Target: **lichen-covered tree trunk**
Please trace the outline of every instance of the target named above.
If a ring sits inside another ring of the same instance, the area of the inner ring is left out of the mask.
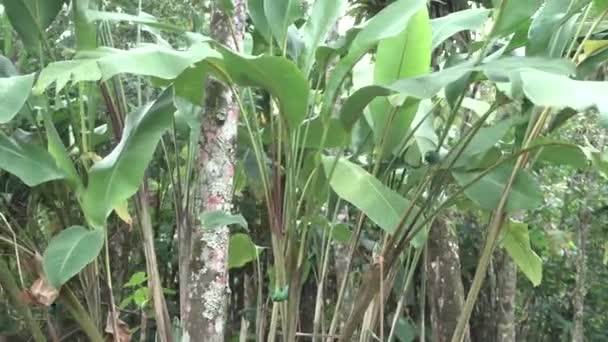
[[[574,313],[573,317],[572,342],[584,342],[585,338],[584,333],[584,300],[586,293],[586,275],[587,271],[586,264],[586,246],[589,227],[592,221],[592,213],[587,209],[584,208],[579,211],[579,228],[577,232],[577,245],[576,270],[576,275],[575,288],[573,292],[573,307]]]
[[[517,268],[512,259],[505,250],[500,249],[495,252],[496,288],[496,309],[495,313],[496,325],[496,336],[494,340],[497,342],[516,342],[515,305],[515,300],[517,289]]]
[[[209,230],[202,226],[199,217],[202,212],[218,210],[230,212],[232,208],[233,181],[235,157],[235,148],[239,110],[233,94],[226,86],[215,80],[210,80],[206,87],[204,107],[201,120],[202,128],[198,161],[199,172],[198,193],[195,204],[196,215],[192,239],[187,296],[182,319],[191,341],[224,341],[224,333],[228,293],[229,289],[227,260],[229,235],[228,227],[224,226]],[[236,50],[242,50],[246,17],[246,0],[235,0],[232,18],[216,7],[212,12],[210,27],[212,38]]]
[[[463,307],[464,301],[464,290],[462,282],[458,238],[448,225],[445,217],[437,217],[434,222],[429,233],[428,244],[428,260],[426,264],[428,304],[430,308],[431,324],[434,341],[439,342],[450,341]],[[465,341],[469,341],[469,334],[467,329]]]

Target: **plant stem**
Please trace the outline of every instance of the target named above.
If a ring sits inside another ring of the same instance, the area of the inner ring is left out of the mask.
[[[598,26],[608,14],[608,7],[607,9],[603,11],[601,15],[596,18],[580,45],[578,47],[572,59],[575,63],[579,56],[582,52],[584,47],[585,42],[588,40]]]
[[[27,324],[35,342],[44,342],[47,341],[42,332],[40,327],[32,315],[32,313],[28,306],[20,300],[20,288],[12,275],[8,266],[4,259],[0,258],[0,286],[7,292],[17,311],[23,318]]]
[[[60,300],[66,305],[66,307],[74,319],[80,326],[85,334],[87,335],[91,342],[104,342],[104,339],[94,323],[86,310],[82,306],[76,297],[70,289],[65,286],[60,296]]]

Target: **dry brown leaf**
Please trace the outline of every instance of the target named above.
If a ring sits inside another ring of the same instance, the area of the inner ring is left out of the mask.
[[[117,337],[118,342],[131,342],[131,335],[130,330],[127,324],[123,321],[117,318],[116,321],[116,325],[118,330]],[[105,338],[106,342],[114,342],[114,328],[112,322],[112,313],[110,312],[107,316],[105,331],[107,334]]]
[[[35,304],[49,306],[55,301],[59,294],[59,291],[50,284],[45,277],[40,277],[32,284],[29,290],[30,294],[33,299]]]

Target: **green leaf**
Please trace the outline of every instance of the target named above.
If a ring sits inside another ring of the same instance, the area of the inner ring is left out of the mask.
[[[299,0],[264,0],[264,13],[272,33],[281,48],[283,47],[286,40],[288,27],[297,19],[302,16],[302,6]]]
[[[427,9],[424,7],[411,17],[406,29],[397,36],[384,39],[378,43],[374,72],[374,84],[389,84],[400,79],[406,79],[428,73],[431,61],[431,27]],[[392,151],[400,143],[415,115],[418,107],[418,101],[409,101],[398,109],[392,106],[386,98],[378,98],[370,103],[370,123],[378,146],[383,146],[386,152]]]
[[[141,308],[145,307],[149,301],[150,297],[150,292],[149,288],[145,287],[141,287],[136,290],[133,295],[133,300],[136,305]]]
[[[134,287],[139,285],[147,281],[147,276],[146,272],[135,272],[137,273],[133,274],[127,283],[122,286],[124,287]]]
[[[432,30],[432,49],[436,48],[447,39],[457,33],[463,31],[480,29],[487,20],[492,11],[488,9],[468,9],[452,13],[443,17],[431,20]]]
[[[300,53],[299,64],[305,74],[308,74],[314,61],[315,52],[318,46],[326,40],[328,33],[337,20],[343,14],[347,4],[347,0],[316,0],[313,5],[311,14],[305,24],[300,30],[304,43],[303,51]]]
[[[19,141],[9,137],[0,132],[0,169],[4,170],[16,176],[29,186],[32,187],[48,181],[66,178],[65,173],[57,167],[56,163],[52,156],[43,148],[39,145],[31,143]]]
[[[108,156],[93,165],[89,172],[89,179],[88,186],[82,197],[82,208],[90,222],[94,226],[102,226],[106,218],[116,206],[126,200],[136,192],[143,178],[145,170],[152,157],[158,143],[162,135],[172,125],[172,116],[175,110],[173,103],[173,88],[166,88],[155,101],[131,113],[127,117],[121,140]]]
[[[482,208],[488,210],[493,210],[498,206],[500,199],[512,172],[512,165],[502,165],[497,168],[474,183],[465,190],[465,195]],[[520,170],[517,175],[514,181],[509,194],[506,209],[507,212],[513,212],[519,210],[530,210],[539,207],[543,202],[543,196],[539,186],[531,174],[524,170]],[[482,171],[464,172],[457,171],[452,174],[460,186],[465,186],[478,177]]]
[[[417,329],[419,330],[411,321],[410,319],[403,317],[399,317],[396,328],[395,334],[400,342],[410,342],[414,341],[417,336],[418,336]]]
[[[332,118],[328,122],[324,124],[320,117],[315,117],[317,118],[306,120],[303,124],[301,142],[300,146],[312,148],[320,148],[320,145],[325,127],[327,125],[329,125],[329,133],[326,137],[323,148],[333,148],[345,146],[348,141],[349,135],[345,131],[340,121]]]
[[[361,115],[365,107],[375,98],[381,96],[386,96],[394,94],[402,94],[404,99],[408,97],[413,97],[419,99],[423,99],[430,98],[436,95],[445,85],[457,80],[471,70],[469,69],[460,67],[447,69],[422,76],[397,81],[387,86],[379,85],[366,86],[359,89],[349,96],[342,106],[339,117],[347,131],[350,131]]]
[[[530,146],[543,146],[539,151],[537,158],[538,161],[561,165],[571,166],[575,168],[582,169],[587,168],[589,160],[581,148],[577,145],[561,141],[543,137],[539,137],[533,141]]]
[[[228,16],[232,16],[235,7],[234,6],[233,0],[220,0],[219,3],[221,10]]]
[[[0,54],[0,78],[19,76],[19,73],[11,60]]]
[[[9,0],[2,3],[11,24],[20,37],[27,49],[33,54],[38,54],[45,30],[49,27],[63,6],[65,0]]]
[[[99,11],[95,10],[86,10],[86,18],[90,21],[99,21],[122,22],[127,22],[133,24],[139,24],[160,29],[166,31],[180,33],[185,32],[185,30],[179,27],[169,24],[160,22],[154,17],[148,14],[144,15],[133,15],[125,13]]]
[[[433,115],[427,116],[427,113],[432,110],[432,105],[431,101],[427,99],[420,102],[418,110],[411,124],[411,127],[419,127],[414,133],[415,140],[421,155],[425,157],[427,163],[436,163],[438,160],[428,160],[429,155],[431,159],[439,156],[434,156],[438,143],[438,138],[433,125]]]
[[[239,233],[232,236],[229,241],[228,259],[228,263],[229,269],[238,268],[242,267],[251,262],[257,259],[258,252],[256,246],[253,242],[248,234]]]
[[[350,46],[349,53],[337,63],[327,83],[322,110],[322,119],[327,120],[332,113],[334,101],[344,80],[358,61],[364,54],[381,40],[399,35],[405,30],[411,17],[417,13],[426,5],[426,0],[399,0],[387,6],[366,23],[364,27],[357,33]]]
[[[588,77],[598,70],[598,68],[608,62],[608,46],[595,52],[590,56],[586,57],[577,67],[576,74],[576,79],[582,80]]]
[[[334,192],[343,199],[351,203],[364,213],[375,223],[382,229],[389,233],[394,233],[402,217],[409,205],[407,200],[393,190],[389,188],[358,165],[341,158],[337,163],[329,183]],[[323,156],[323,162],[326,174],[330,173],[335,161],[335,157],[327,156]],[[413,216],[417,210],[413,210],[412,215]]]
[[[489,38],[505,36],[515,32],[519,26],[531,17],[537,10],[543,2],[542,0],[502,0],[499,8],[495,13],[495,23]]]
[[[24,105],[30,94],[34,80],[35,75],[34,73],[26,75],[0,78],[0,124],[4,124],[10,121],[21,109]]]
[[[103,229],[88,230],[80,226],[73,226],[64,230],[52,238],[43,256],[43,265],[45,273],[52,286],[58,289],[97,257],[104,243],[105,233]]]
[[[199,216],[199,220],[200,220],[205,229],[213,229],[222,226],[233,225],[238,225],[245,229],[249,228],[247,222],[242,215],[232,215],[219,210],[216,211],[208,211],[203,213]]]
[[[97,46],[97,25],[87,17],[87,12],[91,7],[96,5],[96,1],[86,0],[74,0],[72,3],[73,11],[74,29],[77,51],[94,50]]]
[[[349,225],[345,224],[341,223],[343,224],[337,224],[333,226],[332,231],[331,237],[336,241],[345,244],[349,242],[353,234],[353,233]]]
[[[393,95],[389,101],[394,105],[400,105],[408,98],[426,99],[434,96],[448,84],[456,81],[471,71],[478,71],[482,72],[492,79],[498,81],[508,81],[512,79],[518,79],[521,72],[530,69],[544,70],[553,73],[566,75],[574,72],[575,68],[571,62],[561,59],[557,59],[533,57],[526,58],[522,57],[508,57],[490,61],[474,68],[471,63],[449,68],[422,76],[407,79],[399,80],[388,85],[375,85],[363,87],[354,92],[344,103],[339,116],[348,132],[358,119],[366,106],[376,97]]]
[[[573,80],[567,77],[538,71],[527,71],[522,73],[523,89],[526,96],[535,104],[539,106],[564,107],[569,107],[579,111],[583,111],[591,107],[596,107],[600,114],[600,119],[603,125],[608,125],[608,91],[608,83],[596,81],[581,81]]]
[[[601,12],[607,9],[608,9],[608,0],[593,0],[593,5],[596,10]]]
[[[255,31],[256,29],[269,44],[271,41],[271,32],[270,27],[268,21],[264,12],[264,0],[248,0],[248,5],[249,15],[254,25]]]
[[[550,56],[550,49],[551,41],[555,34],[558,33],[561,27],[567,18],[568,11],[571,5],[572,0],[554,0],[546,2],[532,21],[528,34],[528,40],[526,44],[526,56],[536,56],[541,55]]]
[[[119,307],[122,311],[123,310],[128,307],[128,305],[132,303],[133,301],[133,295],[132,295],[125,298],[120,302]]]
[[[289,287],[290,286],[286,285],[282,287],[276,287],[273,292],[271,296],[273,302],[283,302],[287,300],[288,299],[289,291]]]
[[[148,44],[129,50],[122,50],[104,47],[78,54],[74,60],[55,62],[43,69],[34,88],[35,93],[40,94],[46,90],[51,84],[56,83],[56,92],[60,91],[70,81],[74,82],[107,80],[118,74],[126,73],[154,77],[167,80],[173,80],[185,70],[192,65],[208,58],[218,58],[222,57],[205,43],[194,45],[184,52],[153,44]]]
[[[220,50],[224,58],[225,67],[226,71],[235,82],[243,86],[249,86],[260,87],[265,89],[278,100],[280,113],[290,129],[296,129],[302,122],[306,115],[308,103],[309,89],[308,82],[294,63],[282,57],[268,56],[254,57],[233,52],[223,48]]]
[[[459,159],[455,162],[454,167],[460,167],[465,166],[469,163],[471,158],[486,152],[496,145],[506,134],[513,124],[512,120],[507,119],[494,124],[492,126],[480,128],[467,146],[460,155]],[[459,144],[454,148],[458,150],[463,146]]]
[[[530,245],[530,241],[528,229],[528,225],[523,223],[513,222],[509,222],[504,229],[504,234],[501,243],[513,260],[534,286],[540,285],[542,278],[542,260],[532,249]]]
[[[67,151],[52,121],[50,113],[46,112],[44,115],[44,124],[46,132],[48,144],[47,148],[49,153],[54,159],[58,168],[61,169],[66,176],[66,181],[79,195],[83,188],[83,184],[77,171],[67,152]]]

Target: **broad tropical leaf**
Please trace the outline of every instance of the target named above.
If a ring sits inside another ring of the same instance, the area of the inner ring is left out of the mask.
[[[585,58],[577,67],[576,76],[577,79],[582,80],[586,78],[598,70],[598,67],[608,62],[608,47],[596,51],[596,52],[591,55]]]
[[[414,78],[399,80],[388,85],[373,85],[360,88],[346,99],[339,116],[348,132],[360,117],[364,108],[376,97],[393,95],[389,100],[394,105],[400,105],[409,97],[424,99],[433,97],[448,84],[456,81],[471,71],[483,72],[487,77],[495,81],[507,82],[513,79],[518,82],[521,72],[530,69],[542,70],[556,74],[567,75],[575,72],[575,66],[571,62],[561,59],[540,58],[536,57],[527,58],[521,57],[506,57],[485,63],[476,67],[469,63]]]
[[[66,174],[62,170],[58,168],[54,159],[46,150],[39,145],[27,142],[22,142],[0,133],[0,169],[4,170],[16,176],[29,186],[35,186],[48,181],[66,178]]]
[[[95,163],[89,171],[89,180],[88,185],[82,197],[82,207],[90,223],[95,227],[103,226],[106,218],[114,208],[134,194],[137,190],[143,178],[145,170],[152,157],[161,136],[172,125],[172,116],[176,110],[173,104],[173,88],[167,88],[155,101],[131,113],[127,117],[121,140],[111,153],[100,161]]]
[[[242,267],[251,262],[256,261],[258,253],[258,249],[251,239],[249,235],[243,233],[239,233],[230,237],[229,243],[228,256],[228,265],[229,269],[238,268]]]
[[[142,15],[133,15],[125,13],[113,12],[108,12],[93,10],[86,10],[86,18],[90,21],[101,21],[124,22],[135,24],[139,24],[160,29],[165,31],[178,33],[185,32],[185,30],[176,26],[158,21],[156,18],[148,14]]]
[[[402,94],[404,99],[408,97],[413,97],[419,99],[430,98],[434,96],[447,84],[457,80],[471,70],[464,68],[451,68],[419,77],[396,81],[388,86],[376,85],[362,87],[349,96],[343,105],[340,112],[340,118],[345,128],[349,131],[360,117],[363,110],[374,98],[381,96],[387,96],[395,94]]]
[[[0,78],[0,125],[9,122],[21,109],[23,107],[31,92],[35,74],[34,73],[26,75]]]
[[[406,79],[422,75],[429,72],[431,60],[431,26],[427,9],[424,7],[411,17],[406,29],[397,36],[384,39],[378,43],[374,72],[374,83],[383,85],[392,83],[400,79]],[[410,101],[397,108],[393,107],[386,98],[378,98],[371,102],[369,121],[375,136],[376,144],[385,148],[384,153],[391,151],[398,146],[416,114],[418,106],[418,101]]]
[[[512,33],[523,23],[531,18],[541,5],[543,1],[541,0],[528,0],[524,1],[518,0],[501,0],[499,8],[495,13],[495,23],[492,31],[491,38],[496,37],[505,36]]]
[[[432,49],[436,48],[443,42],[456,33],[463,31],[480,29],[487,20],[492,10],[484,9],[468,9],[449,14],[446,16],[431,20],[432,30]]]
[[[538,71],[525,71],[521,76],[525,95],[535,104],[539,106],[564,107],[569,107],[579,111],[583,111],[591,107],[596,107],[600,114],[600,118],[603,125],[608,125],[608,91],[608,83],[596,81],[581,81],[573,80],[567,77]]]
[[[233,215],[226,213],[223,211],[208,211],[203,213],[198,217],[201,223],[205,229],[212,230],[218,227],[223,226],[231,225],[235,224],[245,229],[249,228],[247,222],[242,215]]]
[[[48,151],[55,161],[57,166],[66,176],[66,181],[78,194],[83,188],[83,184],[73,163],[70,158],[62,141],[53,123],[50,113],[44,113],[44,124],[47,136]]]
[[[501,244],[521,270],[532,283],[535,287],[541,284],[542,278],[542,260],[531,248],[527,224],[515,222],[510,222],[504,226],[504,234],[502,238]]]
[[[543,146],[539,151],[536,159],[540,162],[544,162],[559,165],[569,166],[580,169],[586,168],[589,164],[589,160],[582,149],[577,145],[570,143],[542,137],[540,137],[531,142],[531,146]]]
[[[267,90],[278,100],[280,113],[291,130],[297,128],[305,118],[308,104],[309,88],[307,80],[294,63],[282,57],[268,56],[253,57],[233,52],[226,49],[220,49],[224,58],[225,70],[231,77],[233,81],[243,86],[261,87]]]
[[[334,192],[343,199],[351,203],[364,213],[375,223],[382,229],[389,233],[394,233],[398,226],[403,215],[408,207],[408,201],[396,192],[383,184],[376,178],[359,166],[345,159],[340,158],[337,162],[329,183]],[[326,174],[331,172],[335,161],[335,157],[323,156],[323,163]],[[412,216],[418,211],[412,210]]]
[[[347,0],[315,0],[311,14],[306,22],[300,31],[304,43],[303,50],[300,55],[299,64],[306,75],[308,73],[314,61],[315,52],[318,46],[324,42],[331,28],[337,20],[343,13],[346,8]]]
[[[43,256],[43,266],[47,277],[52,286],[58,289],[97,257],[104,243],[106,232],[102,229],[89,230],[79,226],[72,226],[62,231],[51,240]]]
[[[391,4],[385,8],[368,21],[362,29],[358,31],[351,44],[348,54],[338,62],[327,83],[322,112],[323,120],[327,120],[331,113],[334,101],[344,80],[361,57],[370,49],[380,41],[384,39],[396,36],[405,30],[411,17],[420,11],[426,4],[426,0],[400,0]]]
[[[197,44],[185,51],[175,50],[158,45],[148,44],[129,50],[122,50],[104,47],[93,51],[82,52],[73,60],[57,62],[51,64],[42,70],[34,89],[36,93],[41,93],[52,84],[56,82],[56,90],[60,91],[70,81],[74,82],[107,80],[118,74],[125,73],[155,77],[167,80],[174,79],[190,66],[208,58],[221,58],[221,56],[206,44]]]
[[[0,78],[19,76],[19,73],[11,60],[4,56],[0,55]]]
[[[264,0],[264,13],[273,35],[281,48],[286,41],[287,34],[289,26],[298,18],[302,16],[302,5],[300,0]]]
[[[496,145],[504,136],[506,134],[513,124],[513,120],[506,119],[494,124],[495,125],[480,128],[460,155],[459,159],[455,162],[454,167],[466,167],[469,163],[471,158],[486,152]],[[459,144],[454,148],[459,150],[463,146]]]
[[[90,7],[96,5],[90,1],[92,0],[72,0],[72,6],[74,25],[74,32],[76,43],[77,51],[94,50],[97,46],[97,24],[89,19],[92,19],[86,15],[88,10],[89,12]]]
[[[474,183],[465,190],[465,194],[474,202],[482,208],[488,210],[493,210],[498,206],[500,199],[512,172],[512,167],[509,165],[502,165],[497,168]],[[543,196],[540,187],[530,173],[524,170],[520,170],[517,175],[514,181],[509,194],[506,209],[507,212],[513,212],[519,210],[530,210],[539,207],[543,202]],[[452,173],[459,185],[465,186],[477,178],[481,173],[480,171],[466,172],[457,172]]]
[[[257,30],[267,42],[271,43],[271,37],[272,35],[268,21],[264,12],[264,0],[248,0],[248,5],[249,15],[254,25],[255,30]]]
[[[572,2],[571,0],[555,0],[551,1],[547,1],[533,20],[530,27],[528,35],[528,40],[526,46],[526,56],[537,56],[539,55],[550,56],[550,52],[549,48],[553,37],[558,33],[561,26],[567,18],[568,13]]]
[[[63,6],[65,0],[10,0],[2,2],[7,14],[11,24],[22,40],[26,48],[32,53],[37,55],[40,51],[43,37],[45,31],[53,21]]]

